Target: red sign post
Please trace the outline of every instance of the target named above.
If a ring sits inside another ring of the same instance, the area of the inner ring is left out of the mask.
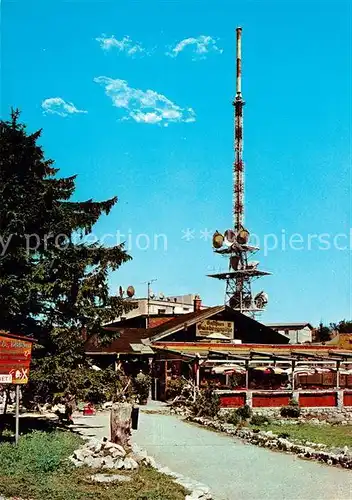
[[[3,332],[0,332],[0,385],[5,384],[12,384],[16,385],[16,435],[15,433],[16,444],[18,443],[19,433],[19,385],[28,383],[31,357],[33,340],[27,338],[14,335]]]
[[[28,383],[30,363],[31,359],[32,345],[33,341],[28,340],[25,338],[15,336],[4,333],[0,333],[0,380],[3,379],[0,383],[6,383],[6,378],[10,383],[17,384],[24,384]]]

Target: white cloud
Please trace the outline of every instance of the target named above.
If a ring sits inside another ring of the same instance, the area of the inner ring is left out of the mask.
[[[204,59],[207,53],[212,52],[217,52],[221,54],[224,50],[217,46],[217,41],[210,36],[201,35],[196,38],[192,37],[184,39],[179,42],[168,52],[165,54],[171,57],[177,57],[185,48],[190,47],[192,48],[192,52],[196,55],[193,59]]]
[[[113,79],[105,76],[101,76],[94,79],[95,82],[104,86],[106,95],[112,99],[113,106],[124,109],[126,113],[121,120],[127,120],[132,119],[139,123],[160,124],[166,126],[171,122],[195,122],[195,111],[191,108],[182,108],[163,95],[151,90],[143,90],[130,87],[127,81],[119,79]]]
[[[120,52],[124,52],[130,56],[135,56],[136,54],[140,54],[149,55],[145,48],[138,42],[133,42],[129,36],[124,36],[121,40],[117,40],[113,35],[109,37],[105,35],[101,35],[103,36],[96,38],[100,45],[103,50],[108,51],[112,49],[116,49]]]
[[[74,104],[69,102],[64,101],[61,97],[55,97],[53,98],[48,98],[43,101],[41,105],[45,113],[54,114],[64,117],[68,116],[70,114],[83,113],[87,113],[87,111],[76,108]]]

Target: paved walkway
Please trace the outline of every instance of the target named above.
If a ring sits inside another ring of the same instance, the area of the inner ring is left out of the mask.
[[[175,416],[151,414],[141,412],[138,431],[133,431],[133,440],[142,447],[160,463],[179,473],[209,486],[216,500],[352,500],[352,472],[299,459],[294,456],[268,450],[244,443],[238,439],[213,432],[185,422]],[[85,434],[100,437],[109,436],[109,415],[105,413],[92,417],[80,417],[75,420]]]

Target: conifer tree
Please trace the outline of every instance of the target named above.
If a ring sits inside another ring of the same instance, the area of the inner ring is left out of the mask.
[[[98,242],[89,243],[86,238],[102,214],[108,214],[117,201],[116,197],[98,203],[91,199],[81,202],[72,201],[75,187],[76,176],[60,178],[52,160],[45,158],[44,151],[38,143],[42,132],[28,133],[24,124],[19,122],[19,111],[12,111],[9,121],[0,121],[0,329],[19,334],[34,336],[38,342],[34,352],[31,388],[43,399],[52,399],[54,392],[77,391],[77,369],[81,373],[88,364],[84,352],[84,341],[93,334],[100,341],[108,340],[103,325],[119,316],[131,306],[120,297],[109,295],[108,278],[110,272],[116,270],[131,258],[121,244],[106,248]]]

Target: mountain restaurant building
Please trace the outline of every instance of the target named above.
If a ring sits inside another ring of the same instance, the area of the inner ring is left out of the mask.
[[[167,319],[159,324],[156,320],[153,327],[145,328],[109,327],[117,330],[120,336],[107,347],[99,346],[92,338],[86,346],[86,351],[99,365],[120,364],[132,375],[140,369],[149,370],[152,375],[152,398],[160,400],[168,399],[168,387],[172,385],[171,381],[181,377],[192,380],[196,386],[203,388],[212,386],[220,396],[221,406],[236,407],[246,404],[255,407],[273,407],[286,405],[292,397],[298,398],[301,406],[352,406],[352,350],[340,350],[338,345],[290,344],[287,336],[226,306],[221,305]]]

